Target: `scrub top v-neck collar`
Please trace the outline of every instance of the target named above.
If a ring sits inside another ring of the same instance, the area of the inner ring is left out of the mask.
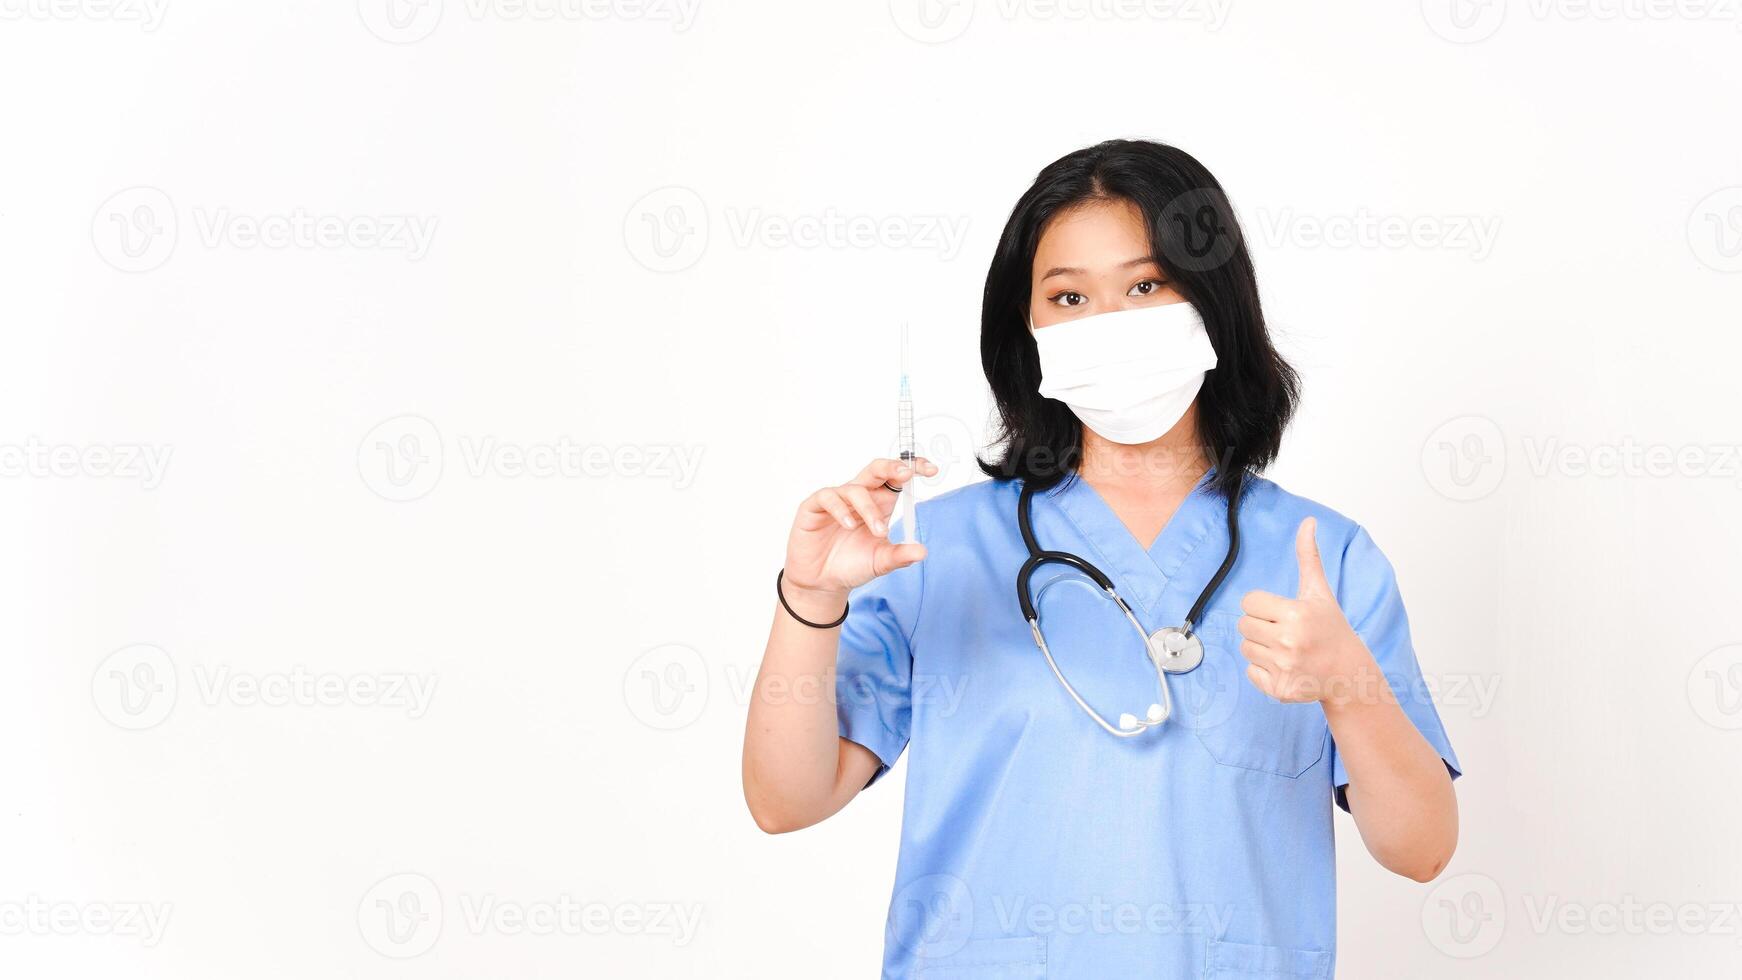
[[[1216,472],[1213,467],[1196,482],[1149,548],[1144,548],[1097,491],[1076,473],[1046,493],[1088,542],[1094,553],[1086,556],[1113,578],[1121,594],[1155,616],[1163,599],[1207,543],[1213,537],[1226,545],[1225,502],[1208,488]],[[1189,605],[1205,582],[1181,582],[1177,588],[1191,591],[1184,601]]]

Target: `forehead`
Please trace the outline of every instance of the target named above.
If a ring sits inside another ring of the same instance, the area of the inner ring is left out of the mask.
[[[1101,199],[1081,203],[1055,214],[1044,227],[1036,251],[1034,264],[1038,269],[1065,265],[1087,268],[1120,266],[1133,258],[1147,255],[1150,250],[1148,230],[1140,210],[1133,202],[1123,199]]]

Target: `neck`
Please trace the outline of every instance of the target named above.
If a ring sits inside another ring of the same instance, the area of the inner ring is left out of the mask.
[[[1146,443],[1130,445],[1111,442],[1084,426],[1082,459],[1077,474],[1098,491],[1112,491],[1122,494],[1183,493],[1190,490],[1210,468],[1211,460],[1197,433],[1195,403],[1174,427],[1157,439]]]

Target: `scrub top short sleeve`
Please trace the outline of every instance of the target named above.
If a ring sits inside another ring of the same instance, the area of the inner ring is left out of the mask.
[[[1407,617],[1392,566],[1365,530],[1357,526],[1344,552],[1336,597],[1348,620],[1377,661],[1394,696],[1412,722],[1440,756],[1454,780],[1462,773],[1460,764],[1446,734],[1413,649]],[[1346,789],[1350,778],[1332,739],[1333,783],[1337,804],[1347,812]]]
[[[878,577],[851,592],[848,615],[841,629],[836,668],[836,700],[840,735],[869,749],[883,763],[870,782],[875,782],[887,772],[908,744],[911,722],[912,659],[911,640],[919,609],[924,561]],[[891,537],[899,541],[901,522],[896,522]]]

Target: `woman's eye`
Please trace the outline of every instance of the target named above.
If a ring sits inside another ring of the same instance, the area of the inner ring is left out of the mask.
[[[1080,306],[1088,300],[1081,294],[1070,291],[1066,291],[1055,295],[1051,298],[1051,302],[1061,306],[1070,307]]]
[[[1132,287],[1128,295],[1137,296],[1146,296],[1151,295],[1165,286],[1165,281],[1157,279],[1149,279],[1138,283]]]

